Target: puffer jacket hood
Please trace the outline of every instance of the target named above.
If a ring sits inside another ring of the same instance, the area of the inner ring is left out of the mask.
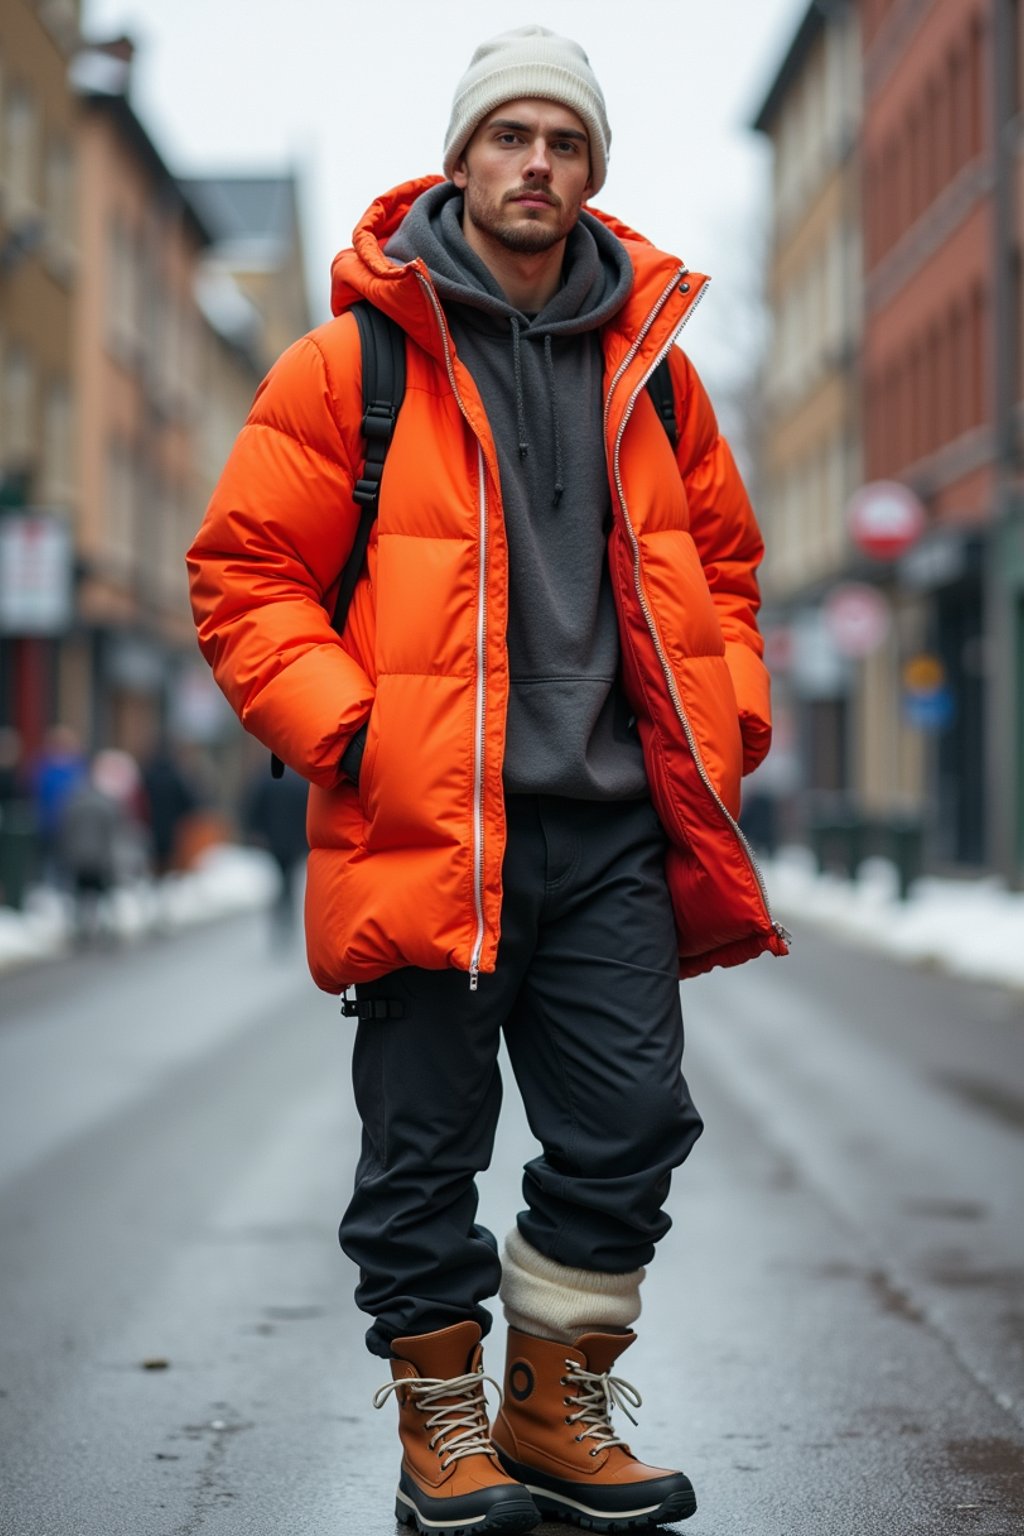
[[[372,302],[402,325],[413,342],[438,361],[444,363],[444,349],[435,314],[423,285],[425,279],[436,298],[441,298],[422,254],[399,264],[389,258],[390,244],[419,200],[436,189],[444,191],[452,185],[439,176],[428,176],[398,186],[373,202],[356,227],[351,246],[340,251],[332,263],[331,312],[337,317],[361,298]],[[622,222],[590,206],[582,213],[592,233],[600,227],[615,237],[632,270],[632,283],[624,303],[617,304],[608,325],[626,350],[659,300],[675,287],[684,268],[677,258],[667,255]],[[707,279],[693,273],[686,290],[693,302]],[[649,350],[644,346],[636,361],[646,358]],[[602,252],[602,264],[606,269],[608,257]]]
[[[463,193],[448,181],[427,190],[414,202],[396,233],[387,240],[385,251],[388,260],[401,265],[420,256],[426,264],[442,302],[460,304],[478,312],[482,322],[489,322],[493,329],[507,332],[514,319],[538,335],[569,336],[596,329],[618,311],[633,282],[633,272],[622,244],[596,219],[584,211],[567,240],[562,283],[540,313],[528,316],[510,303],[486,265],[466,242],[462,232]]]
[[[430,178],[402,186],[374,203],[333,265],[333,318],[288,349],[263,383],[187,558],[200,646],[244,725],[310,782],[307,941],[313,979],[330,992],[407,965],[492,972],[500,939],[505,828],[502,771],[508,698],[508,555],[493,434],[473,379],[457,354],[435,284],[421,256],[396,266],[386,248],[417,198],[441,182]],[[748,499],[695,369],[674,343],[707,282],[612,218],[590,210],[624,247],[634,274],[629,294],[599,332],[604,362],[604,440],[613,516],[606,546],[620,636],[623,682],[639,731],[651,796],[669,840],[666,875],[677,920],[681,976],[787,948],[770,914],[761,874],[737,824],[740,776],[761,761],[771,740],[768,683],[756,621],[762,543]],[[331,628],[334,596],[359,518],[351,497],[363,460],[360,345],[350,305],[365,297],[396,319],[407,335],[407,388],[384,474],[378,518],[342,636]],[[643,385],[665,355],[670,359],[679,441],[674,453]],[[358,789],[340,772],[340,755],[364,725],[368,730]]]

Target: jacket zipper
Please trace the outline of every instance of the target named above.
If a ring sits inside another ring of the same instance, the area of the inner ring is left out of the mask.
[[[484,732],[486,691],[486,569],[488,552],[486,474],[483,450],[471,423],[458,387],[451,356],[447,327],[442,308],[432,285],[418,269],[416,275],[429,298],[440,330],[450,384],[458,405],[477,442],[478,466],[478,491],[480,551],[478,594],[476,699],[474,730],[473,848],[473,891],[476,933],[470,959],[469,984],[471,992],[478,990],[479,966],[485,934],[483,898],[483,794]]]
[[[787,942],[791,937],[786,929],[772,918],[765,881],[755,855],[745,835],[715,789],[700,754],[691,726],[662,646],[641,580],[639,543],[631,522],[621,477],[620,452],[622,439],[636,401],[650,377],[670,351],[707,290],[710,281],[706,279],[650,368],[643,376],[627,402],[616,436],[613,458],[613,473],[624,521],[633,551],[635,590],[676,711],[684,732],[690,753],[703,784],[738,839],[757,882],[766,913],[774,931]],[[659,297],[609,387],[605,410],[606,424],[615,387],[635,356],[647,333],[673,291],[686,276],[690,269],[681,267]]]
[[[477,932],[470,963],[469,979],[470,991],[477,991],[479,976],[479,964],[485,932],[483,905],[483,768],[486,679],[485,657],[486,635],[487,498],[483,448],[477,441],[480,520],[480,548],[478,596],[476,706],[475,729],[474,798],[474,896],[477,924]]]

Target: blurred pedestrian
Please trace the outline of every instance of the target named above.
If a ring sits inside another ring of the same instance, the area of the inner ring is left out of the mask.
[[[295,771],[286,767],[280,779],[272,779],[264,764],[249,784],[243,808],[243,820],[246,831],[268,851],[276,864],[279,875],[278,891],[271,909],[272,931],[276,940],[290,940],[295,927],[298,883],[308,852],[306,833],[306,813],[308,785]]]
[[[199,790],[184,766],[181,755],[173,742],[164,737],[142,764],[142,780],[147,803],[154,871],[158,877],[176,867],[178,836],[184,820],[202,803]]]
[[[22,738],[17,730],[9,726],[0,726],[0,906],[22,907],[29,887],[36,873],[39,850],[29,786],[24,770]]]
[[[97,752],[91,766],[91,781],[115,802],[121,813],[114,851],[116,881],[121,885],[137,884],[149,878],[152,866],[152,845],[148,822],[148,809],[141,770],[135,757],[125,749],[107,748]]]
[[[113,922],[108,901],[119,879],[119,847],[125,831],[126,812],[111,789],[109,768],[99,756],[66,795],[59,809],[53,835],[53,851],[57,869],[72,898],[74,914],[74,935],[79,942],[90,942],[105,934],[113,935]]]
[[[482,44],[457,88],[444,148],[444,177],[413,181],[376,200],[333,269],[334,319],[291,347],[262,386],[190,553],[193,602],[203,651],[245,724],[312,783],[306,915],[311,972],[359,1021],[353,1065],[364,1143],[340,1240],[360,1271],[357,1302],[373,1319],[367,1345],[390,1362],[404,1452],[395,1513],[424,1532],[523,1532],[548,1515],[601,1531],[686,1517],[696,1506],[687,1476],[638,1461],[611,1425],[611,1406],[640,1398],[612,1369],[631,1342],[645,1270],[666,1230],[669,1181],[703,1129],[680,1069],[683,1040],[678,978],[787,948],[738,822],[740,777],[764,756],[770,741],[768,682],[756,620],[762,538],[696,370],[674,343],[707,281],[614,220],[582,207],[604,182],[610,135],[603,95],[581,47],[534,25]],[[353,304],[371,302],[401,329],[408,383],[382,480],[379,515],[341,637],[330,626],[336,586],[360,521],[353,497],[380,446],[381,409],[363,416],[364,361]],[[526,1205],[500,1253],[476,1217],[475,1175],[490,1159],[501,1096],[497,1051],[503,1031],[541,1153],[525,1170]],[[492,1430],[483,1397],[481,1341],[499,1285],[508,1324],[505,1403]],[[419,123],[421,104],[393,107]]]
[[[88,763],[77,732],[69,725],[57,723],[48,730],[30,772],[30,788],[35,824],[43,870],[50,879],[56,874],[54,842],[64,806],[70,795],[87,779]]]
[[[22,799],[27,790],[22,773],[22,741],[19,733],[12,727],[0,726],[0,818],[4,808]]]

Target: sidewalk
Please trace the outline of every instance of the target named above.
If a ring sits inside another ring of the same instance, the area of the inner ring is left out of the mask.
[[[968,979],[1024,990],[1024,894],[1009,891],[997,876],[962,881],[924,877],[913,884],[908,901],[898,900],[896,870],[887,860],[873,859],[863,862],[856,881],[818,873],[809,849],[790,847],[761,862],[775,916],[793,931],[795,945],[802,927],[812,927],[907,962],[939,968]]]
[[[970,979],[1024,990],[1024,894],[1009,892],[997,877],[961,881],[926,877],[916,882],[906,903],[898,900],[896,870],[882,859],[864,861],[856,882],[817,872],[810,851],[794,845],[761,862],[775,916],[791,929],[798,946],[801,928],[813,927],[910,963],[934,966]],[[120,940],[129,942],[153,932],[171,931],[232,913],[263,907],[273,898],[278,874],[270,858],[259,850],[228,845],[210,850],[197,870],[116,894],[113,925]],[[0,907],[0,972],[65,954],[72,944],[67,905],[56,892],[39,887],[31,892],[25,913]]]
[[[227,844],[208,849],[195,869],[119,889],[111,896],[109,914],[111,936],[125,944],[155,933],[168,933],[234,913],[266,906],[277,892],[278,873],[272,859],[262,850]],[[74,949],[70,899],[51,888],[41,886],[30,889],[24,912],[0,906],[0,973],[30,964],[58,958]]]

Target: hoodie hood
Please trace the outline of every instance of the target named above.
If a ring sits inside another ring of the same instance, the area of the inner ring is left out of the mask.
[[[462,229],[463,193],[449,181],[430,189],[414,202],[395,235],[387,243],[385,254],[390,263],[402,264],[421,258],[434,280],[437,292],[445,304],[460,304],[476,312],[478,322],[507,331],[513,318],[533,335],[567,336],[598,328],[620,309],[633,284],[633,270],[623,244],[595,218],[584,212],[567,238],[562,283],[540,313],[529,317],[509,302],[488,268],[467,242]]]
[[[526,314],[509,301],[488,267],[467,242],[463,229],[464,203],[461,190],[450,182],[431,188],[415,202],[386,248],[387,260],[397,264],[423,260],[453,327],[459,350],[479,382],[481,368],[486,368],[487,338],[505,342],[515,420],[507,419],[508,439],[514,432],[519,458],[525,460],[537,435],[538,407],[542,409],[553,448],[551,494],[556,506],[564,493],[563,423],[558,401],[554,342],[596,331],[620,309],[632,285],[633,271],[622,244],[596,221],[583,213],[567,237],[560,285],[538,314]],[[492,394],[488,409],[493,423],[503,404]],[[572,401],[576,390],[563,380],[562,398]]]

